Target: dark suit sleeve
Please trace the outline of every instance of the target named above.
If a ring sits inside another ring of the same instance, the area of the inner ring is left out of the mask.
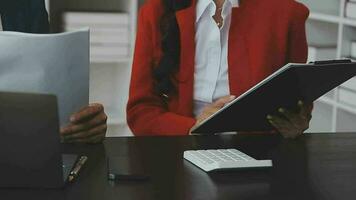
[[[29,0],[27,1],[21,1],[15,5],[4,6],[1,10],[2,23],[4,31],[12,31],[32,33],[49,33],[49,26],[48,15],[45,6],[44,0]]]
[[[31,9],[31,16],[33,16],[31,23],[31,32],[34,33],[48,33],[49,31],[49,27],[48,14],[46,9],[44,0],[32,0]]]

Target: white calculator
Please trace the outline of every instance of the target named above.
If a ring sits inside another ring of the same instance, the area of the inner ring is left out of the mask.
[[[263,168],[272,167],[273,165],[271,160],[257,160],[238,150],[234,149],[220,149],[216,150],[190,150],[184,152],[184,158],[198,167],[207,172],[221,170],[235,169],[250,168]]]

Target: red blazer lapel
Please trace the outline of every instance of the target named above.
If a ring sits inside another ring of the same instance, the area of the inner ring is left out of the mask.
[[[176,12],[176,16],[180,31],[180,42],[181,46],[180,63],[180,68],[178,76],[179,102],[178,114],[180,114],[188,116],[192,116],[193,104],[193,93],[194,79],[195,57],[195,29],[196,7],[196,0],[192,0],[192,5],[185,9],[180,10]]]
[[[247,27],[243,27],[244,22],[242,21],[247,19],[243,17],[244,13],[244,7],[241,3],[239,8],[233,8],[232,13],[231,25],[229,33],[228,50],[229,79],[230,93],[238,96],[245,92],[251,87],[252,79],[252,73],[249,65],[250,55],[249,55],[247,39]]]

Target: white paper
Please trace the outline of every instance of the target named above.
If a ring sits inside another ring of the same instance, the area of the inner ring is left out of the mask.
[[[10,32],[0,32],[0,91],[51,94],[57,95],[58,101],[60,124],[62,126],[68,123],[70,115],[77,111],[84,106],[88,105],[89,97],[89,30],[82,30],[74,32],[57,34],[30,34]]]

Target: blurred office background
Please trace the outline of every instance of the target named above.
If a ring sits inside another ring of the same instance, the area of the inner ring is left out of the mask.
[[[109,125],[108,136],[123,136],[132,135],[126,124],[126,118],[125,109],[127,100],[136,27],[138,8],[145,0],[47,0],[47,8],[50,14],[52,32],[58,32],[72,30],[87,27],[91,27],[91,64],[90,87],[90,101],[103,103],[109,116]],[[345,58],[356,58],[356,0],[298,0],[309,7],[311,14],[307,24],[307,33],[309,45],[309,61],[326,59]],[[343,132],[355,132],[356,128],[356,78],[355,78],[319,99],[315,104],[315,108],[311,125],[309,132],[332,132],[336,131]]]

